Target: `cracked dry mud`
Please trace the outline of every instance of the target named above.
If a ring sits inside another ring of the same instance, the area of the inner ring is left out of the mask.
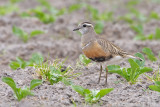
[[[81,9],[76,11],[69,14],[65,14],[61,16],[56,19],[55,23],[51,24],[45,24],[41,23],[38,19],[34,18],[21,18],[18,14],[14,13],[8,14],[4,16],[0,16],[0,78],[4,76],[8,76],[13,78],[19,87],[23,87],[25,85],[29,85],[30,81],[35,78],[34,73],[35,73],[33,68],[29,67],[25,69],[11,70],[8,65],[11,60],[15,60],[16,57],[19,56],[26,60],[30,58],[32,53],[37,52],[42,53],[46,59],[50,54],[50,60],[53,60],[57,58],[65,59],[67,57],[66,65],[70,65],[74,68],[76,68],[76,61],[81,53],[80,44],[80,38],[79,34],[71,32],[75,26],[76,27],[79,22],[86,20],[83,14],[85,10]],[[108,74],[108,84],[107,88],[114,88],[112,92],[102,98],[97,104],[91,105],[85,105],[84,100],[80,95],[71,89],[71,87],[65,86],[61,83],[50,85],[48,83],[44,83],[33,90],[36,96],[29,96],[21,101],[19,102],[14,98],[12,89],[0,80],[0,107],[62,107],[73,106],[73,101],[80,107],[86,106],[90,106],[115,107],[160,107],[160,93],[146,89],[152,82],[148,81],[143,75],[139,79],[140,81],[134,85],[129,85],[123,78],[116,74]],[[156,40],[148,41],[137,41],[133,40],[135,33],[130,28],[128,24],[120,21],[121,22],[106,22],[103,34],[111,41],[122,48],[128,52],[132,53],[141,52],[142,48],[147,47],[151,48],[156,56],[160,49],[160,41]],[[93,89],[99,89],[106,88],[103,84],[104,82],[104,76],[102,76],[101,84],[97,84],[99,73],[99,66],[94,63],[86,67],[78,68],[73,72],[79,73],[83,73],[73,81],[76,85],[80,85],[86,88]],[[114,12],[115,17],[127,13],[123,6],[128,0],[115,1],[117,0],[107,1],[105,4],[104,1],[94,0],[89,0],[87,1],[83,0],[80,2],[86,2],[98,9],[101,13],[106,9]],[[37,29],[39,30],[43,30],[47,33],[34,37],[26,43],[24,43],[14,35],[13,36],[12,29],[13,24],[23,29],[27,32]],[[160,12],[160,8],[159,4],[153,3],[143,2],[136,7],[143,13],[146,14],[153,10],[159,13]],[[24,0],[23,2],[17,3],[22,12],[28,9],[33,8],[39,4],[35,0]],[[74,0],[60,0],[56,1],[52,0],[49,0],[51,4],[57,8],[67,7],[73,4],[78,2]],[[160,27],[160,21],[153,20],[145,24],[144,29],[145,34],[154,33],[156,27]],[[147,60],[145,65],[154,69],[154,71],[158,69],[158,63],[153,63]],[[123,61],[120,65],[123,67],[129,67],[129,63]],[[7,4],[8,0],[1,0],[0,5]],[[152,75],[152,72],[147,73]]]

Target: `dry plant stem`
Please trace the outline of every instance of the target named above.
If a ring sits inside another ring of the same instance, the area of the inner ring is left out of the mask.
[[[102,70],[102,64],[100,62],[100,71],[98,83],[99,85],[100,81]]]

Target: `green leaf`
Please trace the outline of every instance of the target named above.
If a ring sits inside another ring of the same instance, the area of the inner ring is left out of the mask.
[[[10,0],[11,3],[16,3],[21,1],[23,0]]]
[[[119,70],[120,68],[120,66],[118,65],[109,65],[108,67],[107,65],[108,71],[116,70]]]
[[[29,65],[32,66],[33,66],[34,63],[38,65],[43,63],[44,59],[44,57],[39,53],[33,53],[31,59],[29,61]]]
[[[102,21],[96,21],[95,28],[95,32],[99,34],[101,34],[103,32],[104,26],[104,22]]]
[[[160,86],[150,85],[149,87],[151,90],[160,92]]]
[[[18,87],[17,89],[16,84],[12,78],[8,77],[2,77],[2,81],[9,85],[12,89],[16,95],[17,99],[20,99],[20,94],[19,96]]]
[[[5,15],[9,13],[15,12],[19,10],[19,8],[15,5],[10,4],[8,5],[1,5],[0,8],[0,16]]]
[[[103,13],[99,16],[100,20],[108,21],[112,21],[113,19],[113,12],[107,12]]]
[[[147,39],[152,40],[154,39],[154,34],[149,34],[147,37]]]
[[[63,76],[62,81],[63,83],[68,86],[73,84],[71,81],[64,77]]]
[[[16,69],[20,68],[24,69],[27,65],[27,62],[26,62],[22,59],[19,57],[18,58],[17,56],[16,61],[13,61],[9,64],[11,68],[12,69],[16,70]]]
[[[143,27],[140,23],[139,25],[132,25],[130,26],[133,30],[139,34],[143,34],[144,30],[143,32]]]
[[[27,42],[29,38],[28,34],[21,29],[15,26],[13,26],[12,29],[12,31],[14,34],[15,35],[21,39],[25,42]]]
[[[145,62],[145,58],[144,58],[143,54],[138,52],[139,53],[137,53],[134,55],[142,59],[142,61],[135,59],[134,60],[140,67],[144,67]]]
[[[11,61],[9,65],[11,69],[15,70],[19,68],[20,68],[20,64],[18,62],[14,61],[12,61],[12,63]]]
[[[127,2],[127,6],[130,7],[134,6],[138,4],[139,4],[140,0],[130,0]]]
[[[30,84],[30,90],[34,89],[35,87],[42,84],[42,80],[37,79],[33,79]]]
[[[51,7],[50,2],[49,4],[48,0],[37,0],[40,4],[48,8],[49,7]]]
[[[148,59],[152,61],[156,61],[157,59],[154,55],[151,49],[149,48],[143,48],[142,51],[143,52],[147,55]]]
[[[129,62],[132,70],[135,71],[136,71],[137,68],[139,68],[139,65],[132,59],[128,59]]]
[[[102,89],[97,93],[96,97],[99,97],[99,100],[101,98],[112,91],[114,89],[112,88],[105,88],[107,89]]]
[[[12,78],[8,77],[2,77],[2,81],[9,85],[14,91],[16,94],[17,89],[16,88],[16,84]]]
[[[133,15],[131,14],[127,14],[118,18],[120,19],[118,20],[123,20],[131,24],[134,23],[133,18],[132,20]]]
[[[25,34],[27,32],[25,32],[21,29],[15,26],[13,26],[12,29],[13,33],[18,36],[21,36]]]
[[[160,28],[156,28],[155,39],[160,39]]]
[[[138,74],[142,74],[146,72],[153,71],[153,69],[149,67],[142,67],[144,68],[140,68],[140,73]]]
[[[18,101],[22,100],[22,99],[27,97],[29,95],[33,96],[34,94],[27,88],[23,88],[25,89],[18,88],[19,98],[18,96]]]
[[[160,86],[160,81],[155,81],[155,84]]]
[[[39,30],[35,30],[30,33],[30,37],[33,37],[44,33],[44,32]]]
[[[12,78],[8,77],[3,77],[2,80],[4,82],[10,86],[16,95],[16,97],[18,100],[19,101],[29,95],[34,95],[30,90],[29,88],[25,87],[24,89],[18,88],[17,89],[16,84]],[[38,82],[33,80],[32,82],[31,80],[31,89],[33,89],[36,85],[37,87]]]
[[[139,34],[135,36],[134,39],[135,40],[146,40],[148,38],[144,36],[145,35]]]
[[[86,57],[86,56],[81,54],[79,57],[80,61],[86,66],[87,65],[92,61]]]
[[[83,87],[76,85],[71,85],[72,89],[77,92],[81,95],[85,97],[85,89]]]
[[[153,11],[150,13],[150,18],[156,19],[160,19],[160,17],[158,13]]]
[[[70,6],[69,5],[68,12],[70,13],[74,11],[79,10],[82,6],[82,4],[74,4]]]

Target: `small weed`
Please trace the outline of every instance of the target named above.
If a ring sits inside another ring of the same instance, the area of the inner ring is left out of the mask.
[[[63,63],[65,62],[60,62],[60,60],[55,60],[53,63],[49,64],[48,65],[48,61],[39,65],[35,64],[34,67],[35,68],[38,75],[44,80],[46,80],[50,82],[50,84],[54,85],[52,84],[57,83],[61,81],[62,82],[66,85],[71,85],[72,83],[70,79],[71,78],[75,78],[73,77],[79,74],[74,73],[70,67],[69,66],[64,69],[63,67],[64,67]]]
[[[27,11],[22,13],[21,16],[24,17],[35,17],[39,19],[39,20],[45,24],[47,24],[52,23],[56,20],[57,16],[62,15],[66,12],[66,9],[65,8],[59,9],[59,10],[55,8],[46,0],[37,0],[40,4],[41,5],[33,9],[31,9]]]
[[[92,61],[86,57],[86,56],[81,54],[79,57],[79,59],[83,65],[84,64],[86,66]]]
[[[143,50],[142,51],[146,54],[148,59],[153,62],[155,62],[159,59],[157,57],[155,57],[155,56],[150,48],[143,48]],[[148,80],[150,80],[154,82],[156,81],[160,81],[160,74],[159,69],[160,65],[159,67],[159,61],[158,64],[158,70],[154,71],[153,75],[152,76],[144,75],[146,76]],[[160,52],[159,54],[159,58],[160,58]]]
[[[7,4],[9,5],[0,6],[0,16],[4,16],[4,15],[18,11],[20,9],[16,6],[11,4]]]
[[[160,92],[160,81],[155,81],[155,85],[150,85],[149,88],[154,91]]]
[[[70,6],[69,7],[67,11],[70,13],[74,11],[78,10],[84,6],[84,4],[74,4]]]
[[[99,101],[102,97],[109,93],[113,90],[113,88],[109,88],[98,90],[92,90],[86,89],[80,86],[76,85],[71,85],[72,89],[79,93],[81,95],[85,98],[85,102],[93,104],[91,103],[95,103]]]
[[[10,3],[14,4],[15,3],[21,2],[23,0],[10,0]]]
[[[99,11],[95,8],[89,5],[86,5],[87,9],[89,12],[90,14],[91,12],[92,19],[95,23],[95,32],[99,34],[101,34],[103,32],[104,26],[104,22],[107,21],[112,21],[113,19],[113,13],[111,12],[107,12],[99,13]]]
[[[35,30],[33,31],[29,34],[21,29],[15,26],[13,26],[12,29],[13,34],[17,36],[18,37],[24,41],[22,42],[26,42],[30,39],[36,36],[44,33],[44,32],[39,30]]]
[[[43,56],[41,54],[35,53],[34,53],[29,61],[24,61],[22,58],[18,57],[17,56],[16,61],[11,61],[9,65],[11,69],[15,70],[19,68],[24,69],[28,66],[33,66],[35,64],[41,64],[44,60]]]
[[[153,11],[151,12],[149,17],[151,18],[149,19],[155,19],[159,20],[160,19],[160,15],[156,12]]]
[[[116,73],[120,75],[128,81],[129,83],[134,84],[137,82],[138,77],[142,74],[146,72],[152,71],[152,68],[146,67],[144,67],[144,59],[143,55],[139,53],[138,53],[135,55],[143,59],[143,61],[140,62],[139,60],[135,60],[131,59],[128,60],[130,64],[131,67],[129,68],[121,68],[120,66],[116,65],[112,65],[108,66],[108,69],[110,73]]]
[[[145,75],[147,78],[148,79],[154,82],[156,81],[160,81],[160,75],[159,68],[158,70],[154,72],[152,76]]]
[[[142,24],[137,24],[139,25],[132,25],[130,26],[132,30],[133,30],[137,33],[134,39],[137,40],[147,40],[160,39],[160,28],[156,28],[155,34],[150,34],[146,36],[144,33],[143,27]]]
[[[145,48],[142,49],[142,52],[146,54],[148,59],[152,61],[152,62],[157,61],[157,59],[150,48],[145,47]]]
[[[34,79],[31,81],[30,86],[31,87],[26,87],[22,89],[23,88],[17,88],[16,84],[12,78],[8,77],[3,77],[2,80],[4,82],[10,86],[14,92],[16,96],[16,97],[18,100],[19,101],[23,99],[24,98],[29,95],[33,96],[34,94],[34,93],[30,91],[32,90],[37,86],[41,84],[42,84],[42,80]]]

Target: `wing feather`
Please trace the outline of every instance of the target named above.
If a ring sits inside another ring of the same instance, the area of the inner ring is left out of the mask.
[[[127,54],[128,56],[127,52],[124,51],[120,48],[107,40],[103,39],[97,39],[97,43],[98,41],[99,45],[101,45],[101,46],[105,51],[106,53],[110,52],[112,54],[116,56],[118,55],[119,56],[125,57]]]

